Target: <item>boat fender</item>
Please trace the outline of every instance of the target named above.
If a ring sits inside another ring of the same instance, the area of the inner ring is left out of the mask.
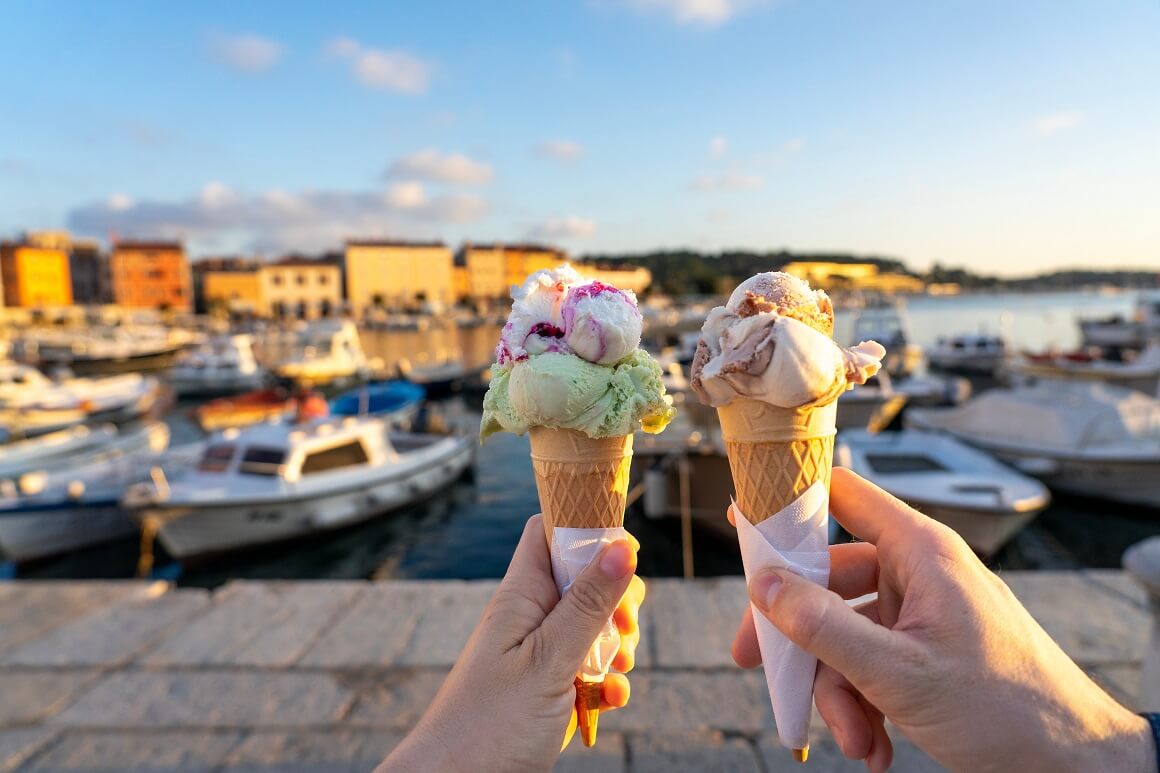
[[[80,480],[71,480],[67,487],[67,492],[68,498],[72,501],[79,501],[84,495],[86,488],[85,483]]]

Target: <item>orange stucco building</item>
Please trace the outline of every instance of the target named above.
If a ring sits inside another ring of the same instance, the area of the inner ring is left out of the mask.
[[[37,246],[30,244],[6,244],[0,245],[0,279],[3,285],[3,300],[5,306],[36,307],[59,307],[72,305],[72,291],[68,249]]]
[[[137,242],[121,241],[114,246],[109,262],[114,303],[127,308],[146,308],[186,311],[192,308],[192,295],[190,270],[181,242]]]

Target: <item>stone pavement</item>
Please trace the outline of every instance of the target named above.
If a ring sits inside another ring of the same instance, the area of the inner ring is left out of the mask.
[[[135,770],[160,773],[370,771],[417,720],[442,681],[496,585],[492,582],[318,582],[236,582],[213,592],[148,583],[0,583],[0,772]],[[778,745],[761,672],[741,672],[732,664],[728,648],[746,597],[740,578],[715,580],[652,580],[641,621],[644,635],[629,708],[603,718],[598,748],[589,751],[574,743],[557,764],[556,771],[736,771],[740,773],[801,770]],[[1120,572],[1008,573],[1004,578],[1058,642],[1117,697],[1132,706],[1150,621],[1143,592]],[[807,771],[814,773],[864,769],[842,758],[819,724]],[[898,741],[895,770],[931,771],[940,769],[913,746]]]

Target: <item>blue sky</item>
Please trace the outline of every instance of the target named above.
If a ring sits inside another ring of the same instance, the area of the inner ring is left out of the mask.
[[[1010,275],[1059,266],[1160,266],[1160,2],[1049,0],[782,0],[566,0],[334,3],[65,3],[19,0],[5,4],[0,66],[0,234],[65,226],[82,235],[182,236],[195,253],[337,249],[345,238],[378,236],[555,241],[574,252],[645,250],[660,247],[833,249],[898,256],[921,268],[936,260]]]

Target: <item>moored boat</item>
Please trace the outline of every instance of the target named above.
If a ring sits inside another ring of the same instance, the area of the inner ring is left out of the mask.
[[[994,389],[954,409],[913,409],[905,415],[907,426],[948,433],[1045,482],[1053,490],[1096,498],[1160,508],[1160,401],[1140,393],[1096,382],[1053,382],[1011,390]]]
[[[341,394],[332,399],[329,404],[329,408],[331,416],[376,416],[390,423],[401,426],[410,426],[416,417],[425,395],[425,390],[421,387],[405,381],[394,380],[390,381],[373,382]]]
[[[490,368],[487,364],[469,366],[461,359],[452,358],[428,364],[416,364],[407,359],[400,360],[398,364],[400,375],[409,382],[424,388],[428,397],[442,397],[468,389],[477,388],[485,385],[484,373]]]
[[[198,465],[172,480],[156,473],[152,482],[131,487],[122,501],[142,526],[155,534],[172,557],[181,560],[287,540],[350,525],[430,496],[460,476],[474,461],[475,440],[466,436],[440,436],[390,432],[381,419],[348,417],[341,420],[324,420],[301,424],[266,424],[221,434],[210,440]]]
[[[292,413],[297,405],[297,400],[290,390],[278,386],[257,390],[233,397],[220,398],[204,404],[194,410],[194,414],[200,427],[207,432],[233,427],[242,427],[283,417]]]
[[[370,376],[370,367],[362,349],[357,329],[350,320],[320,320],[309,325],[300,332],[296,353],[272,368],[277,376],[304,386],[311,386],[358,381]]]
[[[154,408],[163,393],[158,379],[133,373],[99,378],[79,378],[67,377],[50,379],[31,366],[9,362],[0,362],[0,424],[19,429],[21,434],[29,436],[62,428],[84,420],[122,422],[139,418]]]
[[[1036,378],[1089,381],[1098,381],[1156,396],[1160,390],[1160,344],[1153,344],[1144,349],[1138,356],[1123,361],[1102,359],[1091,356],[1083,357],[1062,355],[1056,356],[1027,356],[1016,362],[1013,369],[1018,375]]]
[[[884,300],[862,308],[853,319],[852,343],[869,340],[877,341],[888,350],[881,369],[896,379],[906,377],[920,369],[924,360],[924,350],[914,342],[905,306],[901,300],[889,301]]]
[[[1007,356],[1007,347],[1003,339],[998,336],[982,334],[961,334],[948,337],[940,337],[934,346],[928,349],[926,353],[927,360],[931,368],[956,373],[965,373],[992,376],[1003,366]]]
[[[840,434],[836,463],[848,467],[911,506],[954,529],[981,556],[990,557],[1049,505],[1050,495],[1044,485],[1000,463],[988,455],[949,436],[915,430],[872,434],[864,430],[847,430]]]
[[[881,431],[891,424],[902,410],[907,401],[907,395],[894,390],[889,376],[884,370],[864,384],[854,387],[840,396],[837,403],[836,425],[838,429],[854,428]]]
[[[264,370],[258,365],[254,355],[252,337],[245,334],[215,336],[185,353],[167,374],[167,379],[178,396],[186,397],[230,394],[258,389],[266,377]]]

